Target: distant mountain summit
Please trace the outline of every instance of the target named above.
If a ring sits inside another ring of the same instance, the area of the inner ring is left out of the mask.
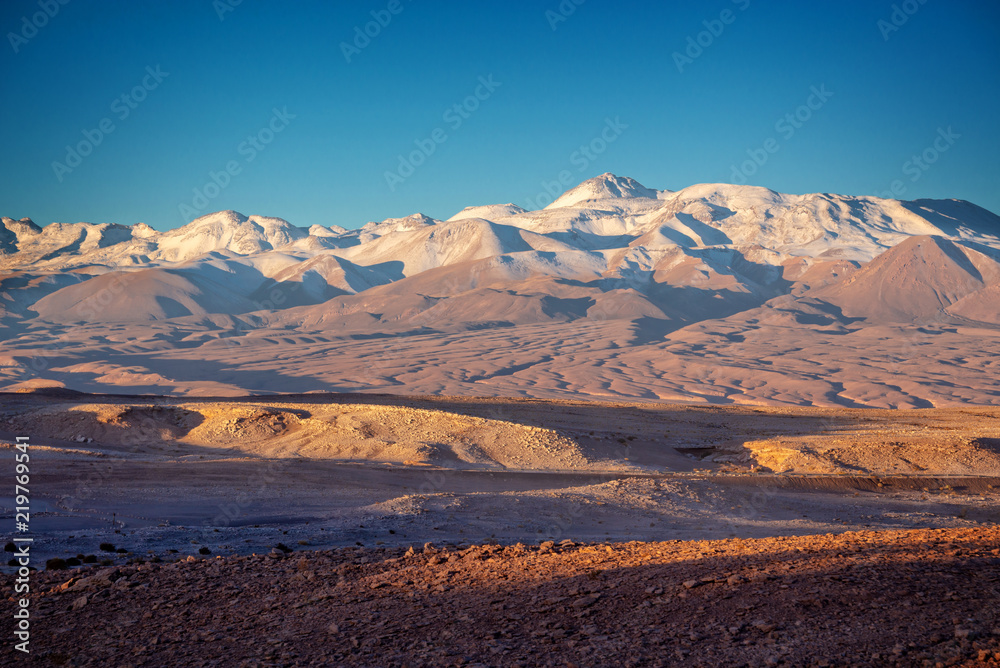
[[[151,257],[171,261],[187,260],[212,251],[226,250],[241,255],[249,255],[275,249],[310,235],[308,231],[294,226],[283,219],[253,215],[249,217],[234,211],[226,210],[203,216],[180,228],[147,239],[157,246]]]
[[[526,209],[511,203],[501,204],[467,207],[447,220],[449,222],[463,219],[474,218],[480,218],[497,222],[501,222],[506,219],[526,213]]]
[[[12,253],[16,253],[20,244],[25,242],[32,237],[41,233],[41,229],[29,218],[24,218],[17,220],[3,216],[0,221],[0,255]]]
[[[606,173],[587,180],[564,193],[545,209],[552,209],[576,206],[588,202],[593,202],[606,199],[625,199],[636,198],[657,199],[661,192],[647,188],[635,180],[629,177],[620,177],[610,173]]]

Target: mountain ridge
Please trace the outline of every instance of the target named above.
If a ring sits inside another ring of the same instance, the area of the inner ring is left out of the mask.
[[[528,211],[511,204],[467,207],[445,221],[418,214],[372,222],[355,229],[332,226],[299,227],[279,218],[221,210],[164,233],[146,226],[84,223],[38,226],[28,219],[3,218],[0,237],[0,389],[46,382],[92,390],[113,383],[158,391],[149,378],[171,379],[171,389],[223,392],[347,388],[434,392],[445,391],[555,397],[575,392],[593,396],[700,401],[915,406],[962,400],[1000,402],[974,364],[1000,330],[1000,217],[963,200],[901,201],[820,193],[792,196],[759,187],[701,183],[675,191],[649,189],[632,179],[606,174],[585,181],[544,209]],[[895,339],[922,341],[904,349],[926,351],[925,335],[942,350],[940,360],[908,368],[913,379],[900,384]],[[832,351],[846,361],[821,363],[851,369],[851,381],[830,382],[807,370]],[[216,369],[226,380],[208,382],[208,369]]]

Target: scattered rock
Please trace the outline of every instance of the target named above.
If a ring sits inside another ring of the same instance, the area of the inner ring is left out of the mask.
[[[403,549],[351,549],[310,552],[293,558],[225,557],[157,568],[129,566],[89,571],[81,578],[57,572],[36,574],[39,615],[32,620],[57,665],[156,665],[388,665],[631,665],[683,662],[687,665],[930,665],[992,665],[1000,646],[988,629],[1000,629],[1000,609],[974,604],[993,575],[982,570],[982,556],[1000,544],[1000,527],[981,525],[968,529],[900,531],[774,539],[618,544],[611,554],[599,546],[564,551],[558,558],[539,558],[537,549],[493,546],[446,546],[422,559],[401,559]],[[731,583],[733,568],[776,574],[747,586],[694,589],[710,582]],[[858,592],[866,592],[878,605],[867,610],[859,625]],[[657,594],[673,577],[687,578],[672,597]],[[798,596],[817,601],[821,609],[802,614]],[[0,665],[11,663],[13,649],[0,644]],[[96,637],[86,631],[102,624],[116,632]],[[955,548],[927,549],[946,537]],[[943,572],[956,576],[941,582],[926,574]],[[948,620],[947,633],[931,634],[943,620]],[[863,566],[843,569],[846,555]],[[14,574],[0,575],[9,592]],[[275,620],[295,620],[280,629]]]
[[[574,601],[571,605],[575,608],[585,608],[590,606],[597,602],[602,596],[598,593],[594,593],[580,598]]]

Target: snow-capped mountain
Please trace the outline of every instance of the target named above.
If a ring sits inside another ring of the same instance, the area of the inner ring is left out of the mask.
[[[54,223],[41,228],[28,219],[3,218],[0,230],[0,325],[10,341],[45,331],[83,331],[88,326],[128,326],[132,340],[157,340],[157,350],[193,336],[197,348],[219,338],[247,341],[267,333],[310,332],[319,337],[400,336],[407,332],[454,332],[612,322],[638,329],[632,345],[642,347],[663,337],[686,336],[691,342],[709,336],[711,322],[723,323],[744,339],[757,321],[778,325],[862,321],[876,325],[955,319],[980,326],[997,325],[1000,299],[1000,217],[965,201],[951,200],[902,201],[828,194],[788,195],[749,185],[699,184],[675,191],[650,189],[630,178],[605,173],[569,190],[543,210],[529,211],[512,204],[469,206],[445,221],[418,214],[368,223],[356,229],[318,225],[300,228],[280,218],[220,211],[164,233],[143,224]],[[9,369],[21,368],[12,356]]]
[[[605,200],[657,199],[670,191],[658,191],[647,188],[630,177],[619,177],[610,173],[606,173],[588,180],[564,193],[546,208],[555,209],[566,207],[580,207],[585,204],[596,204]]]
[[[473,218],[479,218],[496,222],[502,222],[509,218],[511,218],[527,212],[521,207],[511,203],[503,204],[467,207],[447,220],[447,222],[452,222],[458,220]]]
[[[266,287],[311,285],[285,306],[320,303],[333,296],[358,293],[444,267],[459,267],[449,274],[473,271],[503,283],[538,276],[604,281],[596,289],[628,287],[657,303],[664,289],[691,288],[714,292],[715,299],[744,305],[748,295],[759,302],[791,290],[801,272],[812,266],[810,281],[823,282],[816,265],[836,267],[840,273],[867,262],[908,238],[928,235],[1000,249],[1000,218],[971,204],[952,200],[911,202],[825,194],[785,195],[757,187],[705,183],[675,191],[650,189],[630,178],[605,174],[580,183],[543,210],[530,212],[511,204],[468,207],[445,222],[420,214],[368,223],[355,230],[315,225],[305,229],[278,218],[223,211],[204,216],[178,229],[160,233],[144,224],[51,224],[41,229],[30,220],[3,219],[1,268],[30,276],[73,272],[82,283],[60,288],[76,294],[102,288],[99,280],[88,286],[85,278],[111,272],[170,272],[196,282],[183,288],[188,295],[203,278],[232,293],[232,298],[205,302],[208,312],[244,312],[260,302],[253,297]],[[201,309],[134,308],[116,311],[115,318],[163,319],[171,312],[201,313]],[[58,318],[60,298],[52,298],[36,313]],[[150,280],[151,291],[177,285],[176,278]],[[32,304],[7,296],[29,312]],[[53,288],[61,281],[40,282]]]
[[[53,223],[40,229],[29,219],[15,221],[9,218],[2,219],[6,235],[0,233],[0,243],[6,252],[0,255],[0,268],[8,269],[26,266],[64,270],[70,267],[90,264],[117,267],[136,266],[158,262],[180,262],[216,251],[227,251],[240,255],[250,255],[271,250],[310,236],[310,231],[295,227],[283,219],[253,215],[248,217],[233,211],[220,211],[199,218],[177,229],[161,233],[143,223],[131,225],[78,223],[74,224]],[[317,237],[343,234],[343,230],[320,228],[330,234],[318,231]]]

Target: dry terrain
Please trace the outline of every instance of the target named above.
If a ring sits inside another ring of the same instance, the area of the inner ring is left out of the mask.
[[[1000,656],[1000,528],[865,532],[751,540],[585,544],[425,546],[416,550],[344,548],[331,551],[201,559],[39,574],[35,584],[34,665],[115,666],[781,666],[998,666]],[[4,642],[0,655],[13,665],[12,647]],[[3,617],[10,615],[10,600],[3,602]]]
[[[38,533],[36,552],[47,557],[92,553],[105,537],[136,554],[191,553],[205,545],[215,553],[246,553],[293,540],[319,547],[422,544],[427,541],[499,540],[506,543],[570,537],[578,540],[689,539],[811,534],[869,528],[968,527],[1000,520],[1000,409],[988,407],[897,410],[700,406],[374,395],[308,395],[207,399],[90,395],[62,392],[3,394],[0,401],[0,441],[11,449],[16,435],[28,435],[31,441],[33,526]]]
[[[210,398],[98,395],[52,391],[0,394],[0,440],[13,463],[15,436],[30,437],[32,565],[42,569],[52,557],[69,561],[69,569],[34,574],[33,660],[40,665],[754,665],[991,665],[997,646],[1000,556],[1000,407],[961,407],[912,410],[708,406],[346,394]]]

